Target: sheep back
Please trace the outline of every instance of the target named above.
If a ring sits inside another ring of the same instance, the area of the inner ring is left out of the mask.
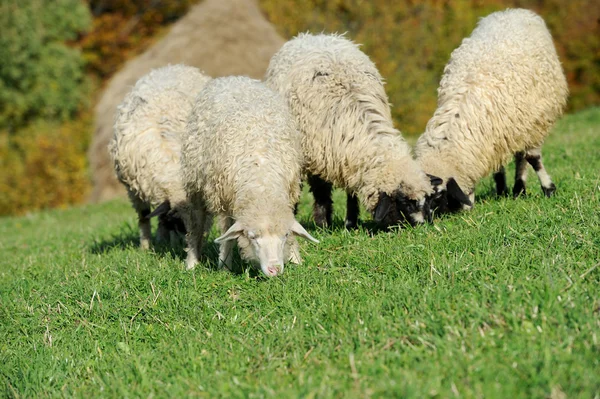
[[[430,191],[430,186],[426,177],[412,158],[410,148],[393,124],[383,80],[373,62],[354,43],[340,35],[322,35],[301,34],[285,44],[272,58],[266,74],[266,83],[286,98],[301,130],[306,171],[349,191],[357,193],[370,212],[376,207],[380,192],[392,193],[401,186],[409,198],[421,198]]]
[[[531,11],[520,9],[509,9],[501,12],[495,12],[480,20],[469,38],[465,38],[460,46],[453,52],[444,72],[438,91],[438,107],[417,144],[416,153],[425,171],[444,178],[454,175],[460,186],[468,191],[472,189],[478,180],[507,163],[514,153],[540,147],[553,124],[561,115],[566,104],[568,93],[567,83],[550,34],[542,18]]]
[[[185,188],[189,198],[201,198],[210,212],[228,216],[240,221],[255,223],[259,219],[273,221],[283,212],[288,216],[285,221],[293,217],[292,209],[300,197],[301,142],[300,136],[287,106],[282,98],[259,81],[244,77],[227,77],[212,80],[197,95],[187,127],[187,135],[183,145],[182,158],[182,169]]]
[[[180,175],[180,165],[181,136],[185,131],[186,121],[192,106],[194,96],[205,83],[210,79],[195,68],[183,65],[173,65],[153,70],[138,81],[117,109],[113,138],[109,144],[109,151],[114,164],[118,179],[143,201],[155,205],[169,199],[171,195],[180,196],[184,195]]]

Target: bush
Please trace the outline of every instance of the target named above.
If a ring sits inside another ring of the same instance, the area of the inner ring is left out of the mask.
[[[596,0],[582,0],[567,2],[563,0],[461,0],[448,1],[426,0],[417,2],[410,0],[391,1],[387,0],[307,0],[302,2],[274,0],[260,0],[263,9],[280,33],[289,38],[303,31],[322,32],[348,32],[348,36],[357,43],[363,44],[363,49],[374,61],[387,81],[386,89],[393,105],[392,111],[399,128],[407,134],[420,134],[436,108],[437,88],[443,69],[451,53],[474,28],[478,18],[508,7],[520,7],[533,9],[544,17],[553,35],[569,81],[571,93],[570,111],[600,103],[600,33],[593,9],[597,9]]]
[[[87,170],[87,150],[93,129],[92,110],[81,111],[89,102],[92,85],[86,72],[93,78],[106,79],[129,57],[143,51],[164,26],[182,15],[195,0],[164,1],[146,0],[90,0],[89,7],[81,0],[0,0],[0,21],[2,28],[0,39],[0,57],[4,60],[0,65],[0,215],[21,214],[32,210],[62,206],[82,202],[87,198],[90,182]],[[91,31],[85,35],[80,34],[87,30]]]
[[[2,0],[0,7],[0,23],[2,30],[0,37],[0,123],[0,129],[14,130],[37,118],[55,118],[64,120],[74,115],[88,97],[88,88],[84,71],[84,63],[79,50],[65,46],[65,41],[73,40],[91,24],[89,10],[81,0],[57,0],[50,3],[43,0]]]
[[[89,34],[80,41],[87,64],[87,70],[101,79],[108,79],[129,58],[143,51],[152,43],[156,34],[166,25],[174,21],[186,13],[189,7],[199,0],[175,0],[167,1],[145,0],[90,0],[90,7],[94,15],[93,26]]]
[[[65,123],[37,121],[18,131],[18,134],[10,134],[6,131],[0,132],[0,215],[19,214],[32,210],[62,206],[82,202],[88,194],[90,183],[87,173],[86,149],[89,143],[89,133],[92,129],[92,120],[91,111],[74,120]]]

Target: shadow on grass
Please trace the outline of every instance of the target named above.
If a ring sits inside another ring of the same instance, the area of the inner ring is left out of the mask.
[[[401,230],[413,227],[406,223],[399,223],[399,224],[386,227],[382,227],[374,221],[370,219],[365,220],[360,218],[356,227],[354,228],[347,228],[345,225],[345,219],[337,217],[334,217],[331,226],[323,227],[317,225],[313,220],[309,218],[300,220],[301,223],[309,233],[320,232],[323,234],[337,234],[344,231],[355,231],[360,230],[366,232],[370,237],[380,233],[384,233],[395,230]]]
[[[105,254],[111,251],[116,250],[124,251],[132,249],[142,251],[139,247],[140,240],[137,228],[125,223],[121,228],[119,232],[111,234],[109,238],[101,240],[95,240],[89,248],[90,253],[97,255]],[[154,235],[150,252],[160,257],[169,257],[181,261],[183,266],[187,255],[185,249],[185,239],[184,235],[179,234],[173,243],[168,243],[156,242]],[[212,240],[206,240],[202,252],[199,266],[215,271],[222,270],[218,265],[219,249],[218,245]],[[236,246],[234,250],[231,273],[239,275],[247,273],[252,277],[260,276],[260,271],[254,269],[249,263],[242,260]]]
[[[476,195],[475,202],[494,201],[504,199],[504,198],[509,199],[513,199],[512,191],[512,187],[507,187],[507,192],[505,195],[501,195],[497,194],[495,186],[490,188],[490,189],[479,195]]]

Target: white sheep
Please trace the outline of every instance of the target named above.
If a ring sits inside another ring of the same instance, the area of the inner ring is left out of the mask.
[[[140,248],[149,249],[151,234],[150,216],[151,207],[159,207],[154,213],[160,213],[157,240],[165,240],[177,224],[169,212],[169,208],[185,202],[185,193],[180,175],[180,166],[181,136],[185,131],[188,114],[190,113],[195,95],[210,79],[195,68],[183,65],[174,65],[155,69],[137,81],[122,103],[118,106],[114,126],[114,135],[108,146],[118,179],[126,186],[132,205],[137,212],[140,232]]]
[[[522,9],[509,9],[481,19],[469,38],[465,38],[460,46],[453,52],[444,72],[438,91],[438,107],[416,145],[417,158],[426,173],[440,177],[437,193],[432,200],[432,206],[442,211],[453,211],[473,206],[475,184],[491,172],[499,171],[495,174],[498,194],[506,194],[506,183],[503,167],[514,154],[516,163],[516,175],[513,193],[516,197],[525,191],[527,161],[537,172],[544,194],[549,197],[556,189],[542,163],[541,147],[555,121],[561,116],[568,97],[567,83],[550,34],[542,18],[531,11]]]
[[[383,80],[373,62],[352,42],[341,35],[307,34],[299,35],[286,43],[271,59],[265,78],[266,83],[286,98],[301,131],[306,170],[310,187],[315,199],[313,217],[318,225],[331,224],[332,204],[331,196],[332,184],[347,191],[348,205],[346,227],[356,227],[358,216],[358,197],[377,222],[385,225],[396,224],[403,215],[412,224],[424,222],[429,212],[423,209],[426,196],[433,192],[430,180],[412,157],[410,148],[393,124]]]
[[[212,215],[218,215],[221,236],[214,241],[220,245],[219,262],[222,267],[231,269],[233,245],[236,239],[242,258],[259,264],[264,275],[271,277],[283,273],[284,260],[301,262],[294,234],[318,243],[295,219],[293,211],[300,194],[301,149],[300,136],[289,110],[283,98],[260,82],[246,77],[227,77],[212,80],[198,94],[189,119],[186,137],[182,149],[182,174],[185,188],[190,204],[188,211],[180,213],[189,226],[187,268],[191,270],[197,263],[201,252],[204,235],[212,223]]]

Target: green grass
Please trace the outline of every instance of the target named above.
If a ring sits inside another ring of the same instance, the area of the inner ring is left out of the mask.
[[[330,230],[309,229],[321,242],[318,246],[303,242],[304,265],[287,267],[283,277],[270,280],[215,271],[207,263],[190,272],[184,271],[182,249],[142,252],[137,249],[137,228],[133,210],[125,201],[46,212],[18,218],[0,218],[0,395],[11,397],[184,397],[372,397],[599,398],[600,390],[600,107],[563,118],[544,147],[544,161],[559,189],[555,198],[543,198],[534,173],[529,174],[529,197],[517,200],[494,198],[491,177],[479,185],[474,211],[437,220],[435,225],[372,234],[364,229],[349,232],[341,228],[344,198],[337,192],[336,227]],[[299,220],[309,226],[310,199],[304,194]],[[212,239],[206,252],[214,259]]]

